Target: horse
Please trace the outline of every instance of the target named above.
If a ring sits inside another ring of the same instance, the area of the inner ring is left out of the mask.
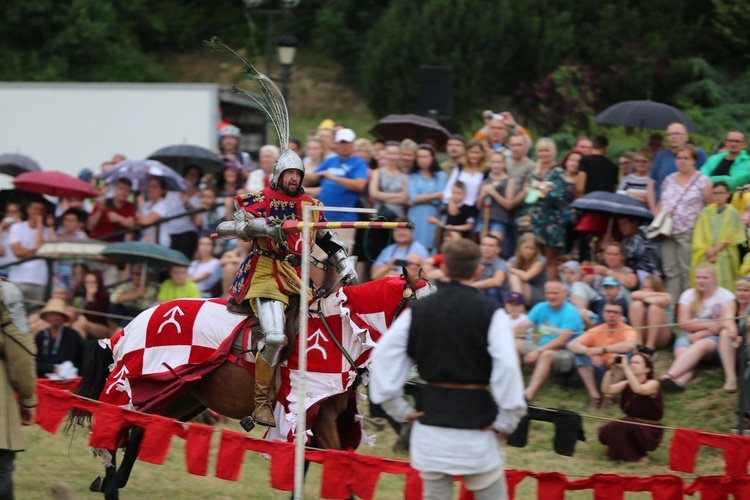
[[[229,418],[240,419],[254,412],[254,356],[246,347],[258,320],[229,314],[222,299],[179,299],[167,302],[143,312],[110,339],[90,344],[76,394],[144,412],[187,421],[208,408]],[[419,280],[404,268],[401,277],[387,277],[360,285],[345,286],[329,297],[315,298],[310,302],[308,322],[308,377],[329,377],[324,385],[329,388],[333,379],[342,385],[306,408],[309,428],[313,432],[308,444],[323,449],[343,449],[358,446],[362,431],[359,421],[353,417],[357,414],[355,391],[369,360],[370,350],[409,301],[434,293],[435,287],[425,279],[420,270]],[[91,483],[89,490],[103,493],[107,500],[118,498],[118,490],[126,486],[143,437],[143,428],[134,426],[123,430],[120,441],[125,449],[121,465],[116,467],[116,450],[97,450],[104,456],[111,455],[111,466]],[[284,381],[279,390],[286,396],[276,404],[277,424],[289,424],[283,413],[298,411],[293,398],[294,392],[288,387],[298,356],[291,341],[290,355],[277,372],[277,378]],[[74,409],[68,416],[67,427],[91,425],[91,415]],[[265,437],[292,440],[293,430],[270,429]],[[339,429],[343,421],[359,430],[357,438],[352,431]],[[192,338],[190,346],[170,344],[172,338],[182,340]],[[329,342],[337,347],[321,356],[322,344]],[[338,418],[348,412],[352,418]]]

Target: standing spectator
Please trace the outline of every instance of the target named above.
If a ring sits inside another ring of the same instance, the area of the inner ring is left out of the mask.
[[[718,278],[719,286],[731,291],[737,278],[740,264],[738,246],[746,241],[745,228],[741,220],[739,212],[733,207],[728,205],[728,200],[731,195],[729,185],[723,181],[718,181],[713,187],[713,203],[704,208],[700,213],[693,233],[692,242],[691,276],[699,264],[706,262],[714,265]]]
[[[399,167],[403,172],[408,173],[415,166],[417,151],[419,147],[417,143],[410,139],[403,139],[400,144],[400,162]]]
[[[662,212],[671,213],[673,220],[672,235],[661,239],[661,253],[668,290],[676,302],[679,298],[681,293],[690,286],[690,262],[692,254],[692,241],[693,229],[704,205],[710,203],[713,197],[711,181],[707,177],[696,170],[696,163],[699,157],[698,151],[690,145],[676,149],[677,172],[669,175],[663,182],[660,201],[656,207],[656,214]]]
[[[638,221],[634,218],[625,216],[617,219],[618,228],[623,238],[621,242],[625,257],[625,265],[635,271],[640,283],[648,275],[654,275],[661,276],[662,274],[660,251],[658,243],[647,238],[645,233],[642,228],[638,226]]]
[[[433,217],[437,219],[446,181],[446,174],[440,168],[435,158],[434,150],[430,147],[418,150],[416,167],[411,170],[408,178],[409,198],[408,203],[409,207],[407,217],[415,223],[414,238],[429,250],[435,249],[436,226],[427,222],[428,218]]]
[[[196,259],[192,261],[188,269],[188,278],[196,284],[201,292],[203,297],[211,297],[213,288],[219,283],[221,276],[221,267],[219,259],[215,258],[213,254],[215,240],[206,236],[199,238]]]
[[[661,442],[663,435],[660,422],[663,416],[662,392],[658,382],[654,380],[653,361],[646,355],[637,352],[629,359],[623,355],[619,363],[611,365],[602,382],[602,392],[611,397],[621,395],[620,406],[626,417],[618,421],[612,421],[600,427],[598,433],[600,442],[605,445],[605,454],[614,459],[647,464],[649,460],[647,453],[655,450]],[[621,370],[626,379],[618,383],[613,380],[613,375]],[[650,426],[636,425],[647,421]]]
[[[269,186],[273,176],[273,171],[274,165],[280,154],[279,147],[268,144],[261,147],[259,153],[259,168],[250,172],[245,186],[245,190],[250,193],[260,191]],[[236,188],[230,191],[221,192],[219,196],[232,198],[237,192]]]
[[[499,115],[494,115],[490,120],[488,124],[488,131],[489,131],[486,142],[489,150],[499,152],[503,154],[507,157],[511,156],[510,151],[506,145],[506,140],[509,132],[503,116]]]
[[[305,167],[306,171],[314,171],[324,159],[324,151],[322,142],[320,138],[316,136],[309,139],[307,142],[305,150],[306,154],[303,160],[303,164]]]
[[[663,348],[671,342],[673,334],[668,321],[667,311],[672,303],[672,297],[666,290],[664,283],[658,275],[648,275],[642,281],[641,289],[633,292],[631,296],[631,302],[629,310],[629,317],[630,323],[640,334],[642,347],[640,349],[653,356],[655,350]]]
[[[40,316],[49,326],[35,335],[37,355],[37,376],[42,379],[48,374],[56,373],[56,365],[69,361],[80,371],[83,365],[84,340],[79,332],[74,329],[64,325],[69,319],[64,301],[52,297],[40,312]]]
[[[647,189],[648,205],[654,215],[658,214],[658,205],[661,200],[663,189],[663,183],[668,176],[678,171],[676,159],[678,152],[687,146],[695,152],[695,163],[694,168],[700,168],[706,161],[706,154],[704,150],[700,148],[695,148],[688,145],[689,136],[686,127],[680,123],[672,123],[666,129],[669,148],[661,151],[655,156],[650,175],[650,181]]]
[[[216,185],[222,197],[233,197],[245,183],[242,179],[239,167],[232,163],[228,163],[223,169],[216,180]],[[249,173],[258,172],[257,178],[258,177],[263,178],[261,174],[262,168]],[[248,179],[257,177],[256,176],[249,175]]]
[[[252,161],[249,153],[240,149],[241,130],[233,125],[229,124],[222,127],[219,131],[219,157],[223,159],[227,163],[231,162],[244,171],[249,172],[252,168]]]
[[[585,136],[581,136],[576,139],[576,141],[571,149],[573,151],[578,151],[582,156],[586,156],[592,154],[593,146],[592,140]]]
[[[200,195],[201,205],[205,212],[199,213],[194,216],[194,221],[199,230],[199,236],[209,236],[216,231],[217,225],[227,219],[228,210],[227,209],[227,204],[223,204],[218,201],[215,189],[207,187],[201,190]],[[220,243],[223,240],[215,240]],[[231,211],[231,204],[229,204],[230,209]]]
[[[475,288],[480,289],[485,296],[501,304],[503,303],[503,292],[505,287],[507,275],[507,269],[505,261],[499,256],[502,249],[502,240],[492,235],[487,235],[482,237],[479,247],[481,257],[479,263],[481,270],[481,274],[470,284]]]
[[[112,198],[107,198],[103,195],[98,198],[88,219],[86,225],[90,238],[97,239],[102,239],[107,242],[125,241],[133,236],[123,234],[115,237],[106,237],[107,235],[135,225],[135,219],[136,209],[134,204],[129,200],[132,193],[132,183],[129,179],[121,178],[116,181]]]
[[[511,153],[511,157],[508,163],[508,175],[515,180],[516,184],[519,188],[528,184],[536,168],[536,164],[528,157],[528,153],[530,145],[529,140],[525,135],[512,135],[509,140],[509,146]]]
[[[2,338],[0,350],[0,392],[2,396],[3,414],[0,430],[0,492],[0,498],[13,499],[13,477],[15,453],[25,450],[21,425],[27,426],[35,423],[37,405],[35,367],[36,346],[33,338],[30,334],[20,290],[12,284],[3,280],[1,285],[2,295],[0,302],[0,329]]]
[[[580,171],[585,175],[584,194],[598,191],[615,192],[620,177],[618,166],[606,157],[609,144],[608,139],[604,136],[600,135],[593,138],[592,145],[592,149],[591,154],[584,156],[580,162]]]
[[[621,180],[626,176],[632,173],[634,166],[634,152],[630,151],[625,151],[619,155],[617,164],[619,171],[619,180]]]
[[[79,302],[75,304],[85,311],[78,318],[73,326],[85,339],[100,339],[109,337],[110,329],[107,322],[106,314],[109,309],[109,293],[104,285],[101,272],[98,270],[93,270],[85,273],[83,280],[85,293]]]
[[[480,190],[476,206],[479,211],[478,223],[475,231],[479,234],[490,234],[502,241],[505,237],[510,219],[510,213],[514,206],[514,199],[516,191],[515,181],[507,175],[505,155],[498,152],[492,152],[489,161],[490,170],[489,175],[485,180]]]
[[[634,154],[633,162],[635,170],[622,177],[616,191],[620,194],[624,194],[644,203],[647,203],[647,188],[650,177],[649,175],[653,157],[650,151],[643,150]]]
[[[534,397],[551,373],[566,373],[572,370],[574,363],[574,356],[565,347],[568,341],[581,333],[583,329],[583,323],[580,315],[574,306],[567,302],[565,296],[565,290],[561,282],[554,280],[548,280],[544,286],[546,301],[541,302],[532,308],[528,315],[527,319],[517,324],[513,330],[515,337],[523,336],[529,328],[534,327],[541,336],[537,346],[530,342],[524,342],[523,349],[523,362],[527,365],[534,365],[534,369],[529,383],[524,392],[527,401],[532,401]]]
[[[80,209],[70,208],[63,213],[61,218],[62,226],[60,230],[53,236],[54,240],[67,239],[79,239],[88,237],[81,228],[83,213]],[[56,259],[53,264],[53,273],[55,282],[63,284],[68,288],[72,288],[72,259]]]
[[[466,150],[466,161],[464,165],[455,168],[452,172],[445,186],[443,197],[443,203],[447,203],[452,194],[452,188],[456,181],[462,181],[466,187],[466,198],[464,202],[469,205],[475,205],[477,200],[478,195],[487,170],[487,150],[484,141],[471,140],[467,145]]]
[[[336,149],[336,145],[334,141],[334,132],[332,128],[328,127],[320,127],[317,132],[317,136],[321,139],[324,149],[323,154],[324,160],[334,157],[337,153]]]
[[[196,251],[198,239],[198,229],[193,219],[193,215],[186,215],[182,217],[172,218],[161,225],[160,230],[168,233],[170,241],[170,248],[178,251],[185,255],[188,260],[192,259]],[[167,193],[165,198],[169,215],[172,216],[193,211],[201,206],[200,198],[193,195],[196,193],[195,189],[180,192],[172,191]]]
[[[716,154],[707,159],[704,165],[700,168],[700,172],[707,176],[715,183],[722,181],[726,183],[729,189],[730,193],[734,193],[738,187],[742,186],[750,182],[750,157],[746,150],[747,144],[744,133],[737,131],[732,131],[727,133],[724,143],[726,147],[726,152]]]
[[[9,232],[9,241],[11,250],[15,257],[20,260],[34,257],[38,249],[46,242],[51,240],[52,232],[49,228],[44,226],[45,214],[45,204],[40,201],[31,201],[28,205],[26,211],[28,220],[11,225]],[[45,290],[48,280],[48,268],[44,261],[34,259],[10,266],[8,274],[8,280],[16,284],[22,291],[26,300],[41,302],[45,300]],[[37,304],[32,304],[28,306],[28,311],[36,311],[41,307]]]
[[[542,138],[537,141],[536,150],[538,158],[537,169],[532,178],[532,185],[535,181],[539,197],[538,201],[530,206],[529,211],[532,231],[541,247],[547,266],[547,276],[551,279],[558,279],[558,254],[565,246],[565,237],[564,216],[567,205],[572,201],[563,178],[563,170],[555,165],[557,150],[554,140],[549,138]]]
[[[547,280],[546,266],[547,262],[545,258],[540,252],[539,246],[533,233],[525,233],[521,238],[514,257],[509,260],[507,264],[508,278],[511,290],[523,294],[527,301],[527,306],[532,306],[542,301],[545,295],[544,284]]]
[[[635,330],[623,322],[623,309],[621,304],[615,301],[608,301],[603,308],[603,323],[586,331],[583,335],[570,341],[567,345],[568,350],[575,354],[575,362],[578,373],[589,394],[589,404],[587,410],[595,410],[601,407],[608,410],[614,401],[610,398],[602,400],[599,388],[608,366],[614,362],[615,356],[634,352],[637,345],[637,334]]]
[[[161,303],[180,298],[202,298],[201,292],[193,281],[189,279],[187,267],[180,265],[171,266],[169,273],[169,278],[160,286],[156,301]]]
[[[423,480],[424,498],[452,498],[453,476],[462,474],[468,488],[480,499],[507,499],[507,491],[503,468],[504,458],[501,442],[513,431],[526,410],[522,392],[523,381],[513,349],[513,342],[507,331],[509,324],[507,315],[490,300],[480,296],[469,285],[475,275],[480,253],[475,244],[464,239],[444,245],[445,267],[451,281],[434,296],[416,302],[397,319],[374,351],[370,393],[371,401],[378,404],[398,422],[414,421],[410,442],[412,464]],[[419,411],[412,408],[403,397],[403,389],[412,363],[416,363],[420,377],[428,382],[421,391]]]
[[[373,152],[372,142],[367,139],[363,138],[359,138],[354,141],[354,154],[362,159],[371,170],[377,168],[377,164],[374,157]]]
[[[445,229],[447,230],[460,232],[463,237],[470,237],[474,225],[476,210],[475,206],[466,203],[466,188],[462,181],[456,181],[451,190],[452,194],[442,211],[442,222]]]
[[[378,210],[378,216],[390,221],[405,217],[406,213],[405,205],[409,197],[408,175],[402,172],[399,168],[400,149],[398,141],[388,141],[385,150],[385,160],[378,169],[372,171],[368,188],[370,197],[374,202],[374,208]],[[389,243],[389,233],[385,231],[367,231],[367,240],[362,242],[371,257],[368,261],[379,254]],[[419,221],[418,226],[427,226],[426,222]]]
[[[309,177],[313,183],[320,182],[320,192],[318,196],[319,201],[327,206],[344,207],[356,207],[361,194],[367,187],[368,166],[360,157],[353,155],[353,143],[357,136],[351,129],[343,128],[336,132],[336,142],[338,155],[327,159],[321,163],[314,173],[305,173],[305,180]],[[357,213],[329,212],[325,214],[327,220],[332,222],[357,220]],[[349,248],[353,248],[355,233],[353,229],[337,230],[340,238]]]
[[[156,243],[162,246],[169,247],[171,242],[171,238],[168,232],[162,227],[158,227],[158,240],[157,237],[157,226],[153,224],[170,215],[169,211],[169,207],[165,199],[167,191],[165,181],[159,177],[151,177],[147,180],[146,189],[145,200],[136,215],[136,222],[142,226],[150,226],[141,230],[141,241]]]
[[[582,155],[578,152],[571,150],[563,159],[561,163],[563,170],[563,179],[565,183],[566,194],[566,198],[572,201],[583,195],[585,175],[580,172],[579,166]],[[576,237],[575,226],[577,215],[574,209],[566,207],[564,214],[565,236],[565,253],[570,254],[574,251]]]
[[[439,165],[447,175],[451,173],[454,168],[457,168],[464,163],[466,139],[462,135],[458,134],[452,134],[448,140],[446,146],[446,151],[449,158]]]
[[[0,266],[5,266],[19,260],[13,253],[11,248],[9,239],[10,235],[10,227],[16,223],[22,221],[22,209],[20,203],[8,202],[5,207],[5,213],[3,218],[0,222]],[[8,267],[0,267],[0,276],[6,277],[9,269]]]
[[[710,264],[705,263],[698,266],[695,272],[695,288],[689,289],[682,293],[679,299],[678,320],[681,333],[674,345],[674,361],[667,371],[660,379],[663,389],[668,392],[683,392],[688,382],[694,377],[697,366],[702,360],[715,360],[718,352],[725,375],[724,391],[731,392],[737,390],[736,355],[736,348],[724,351],[718,349],[720,336],[731,335],[735,327],[733,319],[736,314],[736,306],[735,297],[732,292],[718,286],[715,268]]]

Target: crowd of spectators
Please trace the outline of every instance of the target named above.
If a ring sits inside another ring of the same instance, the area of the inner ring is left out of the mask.
[[[510,113],[487,113],[485,126],[470,138],[452,134],[441,155],[432,143],[370,141],[329,120],[302,141],[291,141],[303,157],[305,190],[328,206],[375,208],[382,219],[413,222],[417,227],[390,232],[343,230],[339,235],[357,257],[361,281],[422,269],[435,281],[443,279],[439,249],[444,240],[469,237],[481,245],[481,266],[474,287],[506,309],[512,318],[519,356],[532,372],[525,396],[531,401],[552,373],[578,374],[590,396],[590,409],[612,406],[610,386],[619,394],[624,388],[612,374],[604,391],[600,383],[611,370],[653,388],[652,357],[674,342],[675,363],[660,377],[660,388],[674,392],[683,391],[701,362],[713,362],[724,367],[726,392],[737,391],[738,328],[734,318],[748,313],[750,260],[744,261],[750,164],[743,132],[729,131],[712,156],[690,144],[686,128],[677,122],[666,127],[664,147],[657,133],[641,149],[610,158],[607,137],[580,137],[569,151],[561,152],[552,137],[533,139]],[[268,187],[279,150],[275,145],[262,146],[257,162],[239,148],[240,129],[224,126],[218,154],[226,168],[208,176],[196,165],[180,171],[191,187],[183,192],[170,191],[162,178],[152,176],[138,193],[125,178],[106,186],[91,178],[101,194],[95,201],[60,200],[54,211],[38,200],[7,204],[0,228],[0,267],[35,305],[51,300],[34,320],[42,348],[51,355],[59,322],[86,340],[107,337],[127,323],[127,319],[158,302],[180,297],[222,297],[250,248],[245,242],[211,240],[216,224],[233,216],[232,196]],[[82,237],[116,241],[140,239],[181,251],[192,264],[160,272],[140,266],[121,266],[105,281],[99,269],[77,261],[55,262],[51,299],[46,293],[50,279],[38,261],[13,262],[31,257],[47,241]],[[666,212],[673,220],[672,233],[657,241],[646,237],[648,221],[627,216],[607,218],[571,209],[572,201],[597,191],[622,194],[642,203],[654,216]],[[614,357],[639,352],[647,357],[629,374]],[[357,220],[357,213],[328,212],[330,221]],[[331,277],[314,267],[310,274],[318,285]],[[122,156],[102,164],[102,172],[110,169]],[[197,214],[174,218],[178,214],[199,210]]]

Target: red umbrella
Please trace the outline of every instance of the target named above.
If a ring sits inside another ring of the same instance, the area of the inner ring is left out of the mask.
[[[78,178],[62,172],[54,171],[35,171],[21,174],[16,177],[13,182],[16,188],[24,191],[41,194],[60,197],[83,198],[96,197],[98,193],[90,184]]]

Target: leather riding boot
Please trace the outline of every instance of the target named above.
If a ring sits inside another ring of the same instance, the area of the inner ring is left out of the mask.
[[[273,413],[274,403],[269,397],[275,373],[275,368],[268,365],[261,355],[259,350],[256,356],[255,363],[255,387],[254,392],[255,410],[252,415],[253,420],[258,424],[270,427],[277,427]]]

